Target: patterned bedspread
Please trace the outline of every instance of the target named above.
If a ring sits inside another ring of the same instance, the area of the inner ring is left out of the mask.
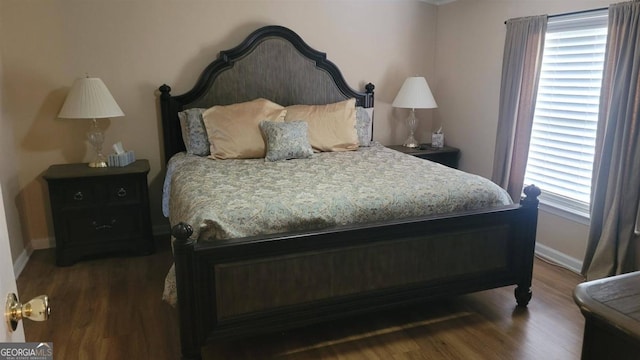
[[[377,144],[370,147],[361,147],[357,151],[316,153],[311,159],[300,159],[266,163],[263,159],[218,161],[179,153],[170,160],[164,189],[163,208],[172,225],[182,221],[191,224],[199,241],[241,237],[282,232],[455,212],[511,204],[511,199],[505,191],[487,179],[392,150]],[[172,302],[175,294],[171,294],[174,284],[168,281],[164,298]]]

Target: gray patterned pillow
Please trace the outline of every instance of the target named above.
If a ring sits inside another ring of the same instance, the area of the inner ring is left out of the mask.
[[[365,108],[358,106],[356,109],[356,128],[359,142],[359,146],[367,147],[371,145],[372,135],[372,120],[369,114]]]
[[[259,125],[265,139],[266,145],[266,161],[276,161],[280,160],[310,158],[313,154],[313,150],[308,139],[308,124],[303,121],[280,122],[268,121],[261,121]]]
[[[210,155],[210,145],[204,124],[202,114],[207,109],[199,108],[191,108],[178,113],[181,126],[183,140],[188,154],[202,156],[206,156]]]

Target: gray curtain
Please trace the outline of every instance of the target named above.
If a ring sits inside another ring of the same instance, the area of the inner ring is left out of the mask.
[[[590,280],[638,270],[638,243],[640,236],[635,232],[640,198],[640,84],[639,76],[640,64],[640,2],[634,1],[609,6],[609,25],[600,103],[598,130],[592,182],[591,223],[588,243],[582,273]]]
[[[507,20],[506,26],[506,35],[503,59],[498,124],[492,179],[497,184],[506,189],[514,201],[519,201],[521,195],[526,167],[538,85],[539,81],[547,22],[547,15]]]

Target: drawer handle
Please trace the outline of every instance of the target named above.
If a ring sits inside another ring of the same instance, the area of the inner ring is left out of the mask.
[[[117,191],[117,196],[121,198],[126,197],[127,193],[126,189],[122,187]]]
[[[80,191],[76,192],[73,196],[73,199],[77,201],[79,201],[83,200],[84,196],[82,192]]]
[[[111,224],[101,224],[99,225],[97,221],[93,220],[92,224],[97,231],[106,230],[112,229],[114,224],[116,223],[116,219],[112,219],[110,223]]]

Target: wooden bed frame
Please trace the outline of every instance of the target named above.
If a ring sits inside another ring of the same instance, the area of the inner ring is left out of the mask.
[[[179,223],[173,227],[174,247],[182,353],[184,358],[200,358],[201,347],[207,343],[260,333],[287,329],[439,297],[456,295],[515,284],[515,295],[518,306],[526,306],[530,301],[539,189],[533,186],[525,189],[526,196],[520,203],[486,210],[406,219],[353,226],[342,226],[313,231],[204,242],[190,238],[193,232],[189,224]],[[223,52],[205,69],[193,89],[180,96],[172,96],[168,85],[159,87],[166,161],[175,153],[184,150],[177,113],[187,108],[229,104],[264,97],[283,105],[329,103],[355,97],[359,106],[373,107],[373,85],[367,83],[365,92],[356,92],[348,86],[337,67],[326,59],[326,55],[311,48],[294,31],[278,26],[267,26],[252,33],[237,47]]]

